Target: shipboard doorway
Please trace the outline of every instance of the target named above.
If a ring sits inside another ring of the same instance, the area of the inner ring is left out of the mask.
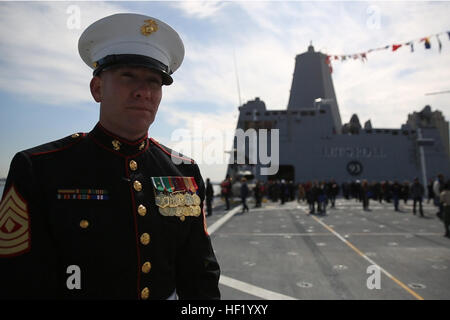
[[[286,181],[291,181],[295,182],[295,169],[293,165],[279,165],[279,169],[277,173],[274,175],[268,176],[268,180],[271,181],[280,180],[284,179]]]

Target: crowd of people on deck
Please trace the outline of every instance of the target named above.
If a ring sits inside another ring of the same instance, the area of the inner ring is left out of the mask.
[[[328,181],[310,181],[299,183],[283,180],[269,180],[265,182],[257,181],[250,188],[245,178],[240,181],[239,194],[233,194],[232,187],[233,182],[229,176],[221,183],[221,197],[225,200],[226,210],[230,210],[230,198],[238,196],[241,200],[243,205],[243,212],[248,211],[247,198],[252,194],[255,200],[255,208],[260,207],[264,197],[268,201],[284,203],[291,201],[306,202],[309,207],[309,214],[326,215],[327,208],[334,208],[336,204],[336,198],[341,197],[347,200],[353,199],[360,202],[364,211],[370,211],[370,201],[391,203],[396,211],[401,211],[400,204],[402,200],[405,205],[411,200],[413,204],[413,214],[419,213],[421,217],[425,217],[423,209],[423,201],[432,202],[437,209],[437,217],[443,221],[445,226],[445,236],[449,237],[450,211],[450,178],[446,181],[440,173],[435,179],[430,179],[426,187],[423,186],[417,177],[411,181],[378,181],[356,180],[339,184],[332,179]]]

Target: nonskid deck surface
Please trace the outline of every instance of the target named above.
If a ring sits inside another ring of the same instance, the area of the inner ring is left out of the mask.
[[[269,201],[264,203],[261,208],[253,208],[254,204],[250,202],[250,212],[243,214],[237,202],[232,210],[225,211],[221,199],[215,199],[214,214],[206,219],[216,255],[221,267],[220,287],[223,299],[239,300],[267,299],[271,300],[298,299],[338,299],[376,299],[380,300],[401,299],[450,299],[450,239],[445,237],[443,223],[436,216],[437,208],[431,203],[424,203],[424,219],[417,213],[413,216],[411,199],[406,205],[401,200],[399,213],[395,211],[392,203],[370,201],[370,211],[363,211],[361,203],[354,200],[337,199],[335,208],[328,207],[325,216],[309,214],[309,208],[305,202],[288,202],[283,205]]]

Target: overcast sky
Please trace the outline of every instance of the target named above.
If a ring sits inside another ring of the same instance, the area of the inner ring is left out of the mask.
[[[227,138],[236,126],[239,102],[236,73],[239,79],[241,103],[260,97],[269,109],[284,109],[287,105],[296,55],[306,51],[311,40],[316,51],[331,54],[351,54],[365,52],[372,49],[415,40],[413,54],[409,47],[403,47],[392,53],[392,49],[368,53],[368,61],[353,60],[342,62],[333,61],[333,79],[342,121],[348,122],[352,114],[357,113],[362,124],[370,119],[373,127],[398,128],[407,120],[408,113],[419,111],[426,105],[443,112],[446,119],[450,119],[450,94],[424,95],[431,92],[450,90],[450,38],[446,32],[450,30],[450,2],[357,2],[255,1],[111,2],[73,2],[0,2],[0,177],[6,176],[13,156],[18,151],[78,132],[89,132],[98,120],[98,106],[89,94],[89,83],[92,73],[78,55],[78,38],[86,27],[96,20],[114,13],[131,12],[152,16],[164,21],[178,31],[184,42],[186,54],[183,64],[174,75],[174,84],[163,88],[163,98],[156,121],[149,129],[150,136],[171,147],[178,145],[171,139],[176,129],[191,129],[199,123],[205,131],[212,128],[221,133],[223,149],[229,149],[232,141]],[[202,175],[216,181],[223,179],[227,164],[208,165],[199,160]],[[444,32],[439,38],[443,47],[440,53],[436,37],[430,37],[431,49],[426,51],[420,38]]]

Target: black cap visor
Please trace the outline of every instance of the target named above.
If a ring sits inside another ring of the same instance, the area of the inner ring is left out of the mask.
[[[169,85],[173,83],[173,78],[169,75],[172,73],[166,65],[155,59],[146,56],[130,54],[120,54],[116,55],[109,55],[99,60],[96,64],[96,68],[93,73],[94,76],[98,76],[101,71],[111,67],[122,66],[140,66],[149,68],[153,70],[159,71],[162,77],[162,84]]]

